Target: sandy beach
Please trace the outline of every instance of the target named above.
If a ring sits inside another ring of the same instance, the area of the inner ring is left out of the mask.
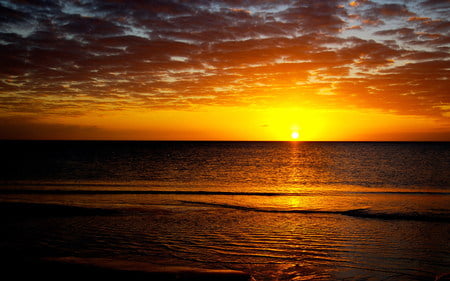
[[[166,281],[192,281],[196,280],[201,281],[213,280],[222,281],[245,281],[252,280],[251,276],[245,272],[234,270],[212,269],[190,267],[170,266],[163,266],[149,263],[99,258],[59,257],[61,258],[45,258],[33,260],[27,258],[11,260],[3,263],[4,273],[14,278],[14,280],[41,279],[52,281],[55,280],[143,280]]]

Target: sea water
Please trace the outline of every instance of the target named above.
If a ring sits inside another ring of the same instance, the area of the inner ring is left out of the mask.
[[[450,272],[450,143],[386,142],[114,142],[92,141],[3,141],[0,148],[3,166],[0,175],[0,200],[4,206],[19,204],[20,208],[7,208],[8,212],[20,209],[21,215],[3,213],[3,223],[0,246],[3,253],[40,258],[53,257],[106,258],[155,263],[163,265],[184,265],[208,268],[238,269],[250,273],[257,280],[433,280],[438,275]],[[50,208],[45,212],[35,206],[72,206],[91,211],[81,215]],[[101,213],[111,209],[114,213]]]

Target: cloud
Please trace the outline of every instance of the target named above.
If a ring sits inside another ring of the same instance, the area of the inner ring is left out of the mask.
[[[376,16],[376,15],[389,18],[390,17],[410,17],[415,15],[414,13],[410,12],[406,6],[405,5],[395,4],[381,4],[383,5],[378,5],[372,8],[371,10],[371,14],[372,16]]]
[[[412,18],[417,17],[416,13],[411,11],[408,6],[395,3],[379,3],[372,1],[354,1],[349,3],[350,9],[350,17],[354,19],[358,19],[361,24],[365,26],[380,26],[388,24],[387,22],[400,18]]]
[[[410,40],[417,39],[418,35],[413,28],[400,28],[399,29],[395,29],[383,30],[378,31],[374,33],[375,35],[386,36],[398,36],[400,39],[405,40]]]
[[[19,140],[23,139],[40,140],[127,140],[150,140],[173,139],[180,139],[180,136],[196,136],[199,132],[194,130],[172,129],[153,129],[149,130],[129,129],[106,129],[95,126],[83,125],[74,125],[59,123],[41,121],[35,118],[25,117],[0,117],[0,140]]]
[[[399,56],[401,52],[397,50],[383,44],[373,41],[361,41],[348,48],[342,48],[339,53],[346,61],[352,61],[360,67],[364,68],[369,67],[379,66],[391,63],[393,59]]]
[[[5,7],[0,4],[0,23],[4,24],[25,22],[27,19],[27,14],[7,7]]]
[[[69,34],[86,35],[93,36],[97,35],[102,37],[105,36],[119,34],[123,33],[123,28],[122,28],[114,23],[103,19],[97,18],[84,17],[79,15],[68,15],[64,17],[58,18],[58,22],[62,23],[61,26],[61,32]]]
[[[438,106],[449,102],[444,94],[448,88],[449,22],[441,16],[447,1],[422,1],[419,6],[426,8],[422,11],[412,4],[387,3],[379,1],[250,1],[242,0],[220,1],[94,1],[3,1],[0,7],[0,111],[5,114],[18,114],[38,116],[82,115],[88,112],[101,112],[142,108],[153,110],[173,108],[187,110],[202,106],[231,105],[235,106],[284,104],[293,100],[318,107],[338,106],[342,107],[379,108],[405,114],[415,113],[442,119],[447,118],[445,107]],[[433,7],[439,8],[435,13]]]
[[[33,119],[34,118],[27,118],[19,117],[17,118],[0,118],[0,139],[75,139],[79,138],[79,136],[83,136],[87,138],[102,138],[107,132],[94,126],[81,126],[50,123],[43,123]]]
[[[317,0],[315,1],[300,1],[295,5],[287,9],[280,15],[286,20],[292,22],[297,22],[303,31],[308,30],[318,30],[324,32],[336,33],[345,26],[345,22],[341,17],[346,16],[346,12],[339,3],[339,1],[333,1]]]
[[[423,8],[432,9],[439,12],[446,12],[448,13],[449,8],[450,10],[450,2],[447,0],[424,0],[426,1],[422,1],[420,4]]]

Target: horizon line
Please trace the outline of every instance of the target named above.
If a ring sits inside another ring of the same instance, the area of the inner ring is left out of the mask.
[[[326,142],[365,142],[369,143],[384,142],[398,143],[405,142],[450,142],[450,140],[210,140],[206,139],[202,140],[169,140],[171,139],[163,140],[165,139],[157,140],[144,140],[134,139],[136,140],[128,139],[0,139],[0,141],[31,141],[66,142],[75,141],[86,142],[284,142],[297,143]]]

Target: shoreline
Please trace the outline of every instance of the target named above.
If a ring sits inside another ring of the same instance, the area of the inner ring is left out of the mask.
[[[5,276],[12,276],[17,280],[25,280],[30,278],[37,279],[41,277],[50,281],[54,281],[62,279],[72,281],[85,279],[92,280],[96,279],[103,280],[141,280],[164,281],[205,281],[209,280],[226,281],[250,281],[254,280],[251,275],[242,271],[226,269],[216,269],[182,266],[173,266],[169,265],[165,266],[152,263],[110,259],[102,258],[57,257],[31,259],[29,258],[9,259],[2,261]]]

